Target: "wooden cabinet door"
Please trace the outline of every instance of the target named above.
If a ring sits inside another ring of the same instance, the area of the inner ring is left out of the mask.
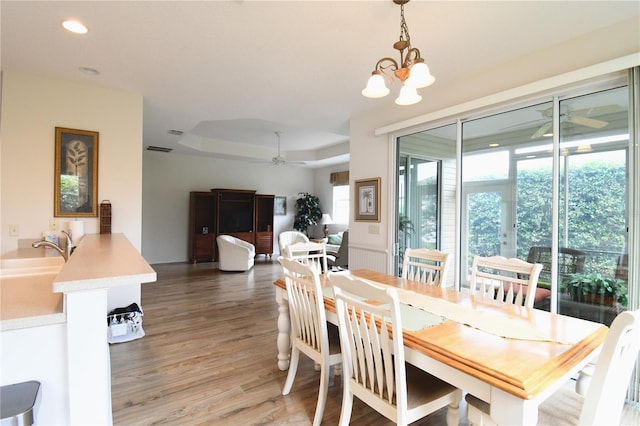
[[[272,232],[256,232],[256,245],[255,243],[256,250],[256,254],[263,254],[271,256],[273,252],[273,236]]]
[[[215,251],[214,234],[195,234],[193,244],[193,251],[191,259],[192,263],[199,261],[213,261],[215,257]]]

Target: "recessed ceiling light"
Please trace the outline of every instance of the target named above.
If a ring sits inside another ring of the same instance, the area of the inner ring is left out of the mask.
[[[78,34],[85,34],[88,32],[88,28],[80,22],[79,21],[71,20],[67,20],[62,22],[62,26],[69,31]]]
[[[497,143],[492,143],[488,145],[490,146],[488,147],[496,147],[501,146]]]
[[[89,67],[79,67],[78,69],[83,73],[89,75],[99,75],[100,73],[99,71],[93,68]]]

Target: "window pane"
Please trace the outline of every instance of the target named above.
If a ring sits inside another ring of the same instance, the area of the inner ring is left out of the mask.
[[[348,224],[349,220],[349,216],[350,194],[349,185],[342,185],[338,186],[333,186],[333,210],[332,217],[333,221],[337,224]]]
[[[560,147],[562,166],[560,173],[560,218],[559,239],[560,245],[578,250],[584,254],[584,264],[574,271],[581,275],[565,276],[563,280],[571,280],[571,284],[560,288],[558,312],[609,324],[618,312],[626,307],[627,301],[626,262],[627,257],[628,195],[628,89],[624,87],[565,100],[560,103]],[[607,287],[620,288],[614,295],[601,286],[594,288],[594,281],[608,281]]]

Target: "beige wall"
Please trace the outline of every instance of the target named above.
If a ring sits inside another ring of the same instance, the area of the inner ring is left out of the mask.
[[[637,58],[636,64],[640,63],[640,31],[635,18],[618,25],[606,28],[588,35],[529,55],[453,82],[441,83],[437,80],[434,85],[420,90],[423,99],[421,103],[403,108],[394,104],[394,95],[400,86],[396,83],[391,95],[381,100],[371,110],[352,115],[350,123],[350,181],[376,176],[382,177],[381,203],[382,207],[381,223],[350,222],[350,246],[382,251],[390,247],[389,217],[394,205],[389,194],[393,194],[390,140],[404,133],[403,127],[425,128],[431,117],[445,117],[449,110],[458,110],[458,116],[463,117],[460,105],[468,105],[468,113],[473,111],[474,103],[488,105],[495,96],[495,101],[506,102],[510,95],[526,93],[529,97],[535,93],[535,87],[524,90],[510,90],[536,83],[559,75],[572,74],[568,79],[557,79],[559,85],[578,82],[583,74],[579,70],[631,54]],[[392,132],[375,135],[374,130],[405,121]],[[350,267],[358,269],[357,256],[352,256],[350,251]],[[380,265],[380,270],[387,270],[384,265]],[[433,74],[437,76],[437,69],[432,69]]]
[[[0,130],[1,150],[0,195],[2,253],[17,249],[19,239],[37,239],[49,226],[49,220],[53,218],[54,184],[54,130],[56,126],[95,131],[99,132],[98,202],[108,198],[112,204],[112,231],[124,234],[136,248],[141,249],[142,166],[142,96],[89,84],[76,83],[42,76],[10,71],[2,71],[2,96]],[[99,233],[98,218],[83,218],[86,233]],[[9,236],[9,225],[19,225],[19,237]],[[58,218],[58,222],[63,228],[69,218]]]
[[[271,164],[253,163],[246,161],[225,160],[200,156],[191,156],[144,151],[143,170],[143,232],[142,254],[149,263],[183,262],[188,260],[189,191],[207,191],[213,188],[250,189],[261,193],[287,197],[286,215],[274,216],[274,244],[277,251],[277,236],[281,231],[293,229],[293,224],[297,194],[302,191],[314,192],[314,170],[286,165],[277,167]]]

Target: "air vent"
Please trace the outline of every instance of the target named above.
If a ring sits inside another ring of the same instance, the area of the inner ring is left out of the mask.
[[[184,132],[179,130],[172,129],[167,132],[172,135],[177,135],[179,136],[183,135]]]
[[[155,146],[148,146],[146,150],[153,151],[168,153],[172,151],[172,148],[168,148]]]

